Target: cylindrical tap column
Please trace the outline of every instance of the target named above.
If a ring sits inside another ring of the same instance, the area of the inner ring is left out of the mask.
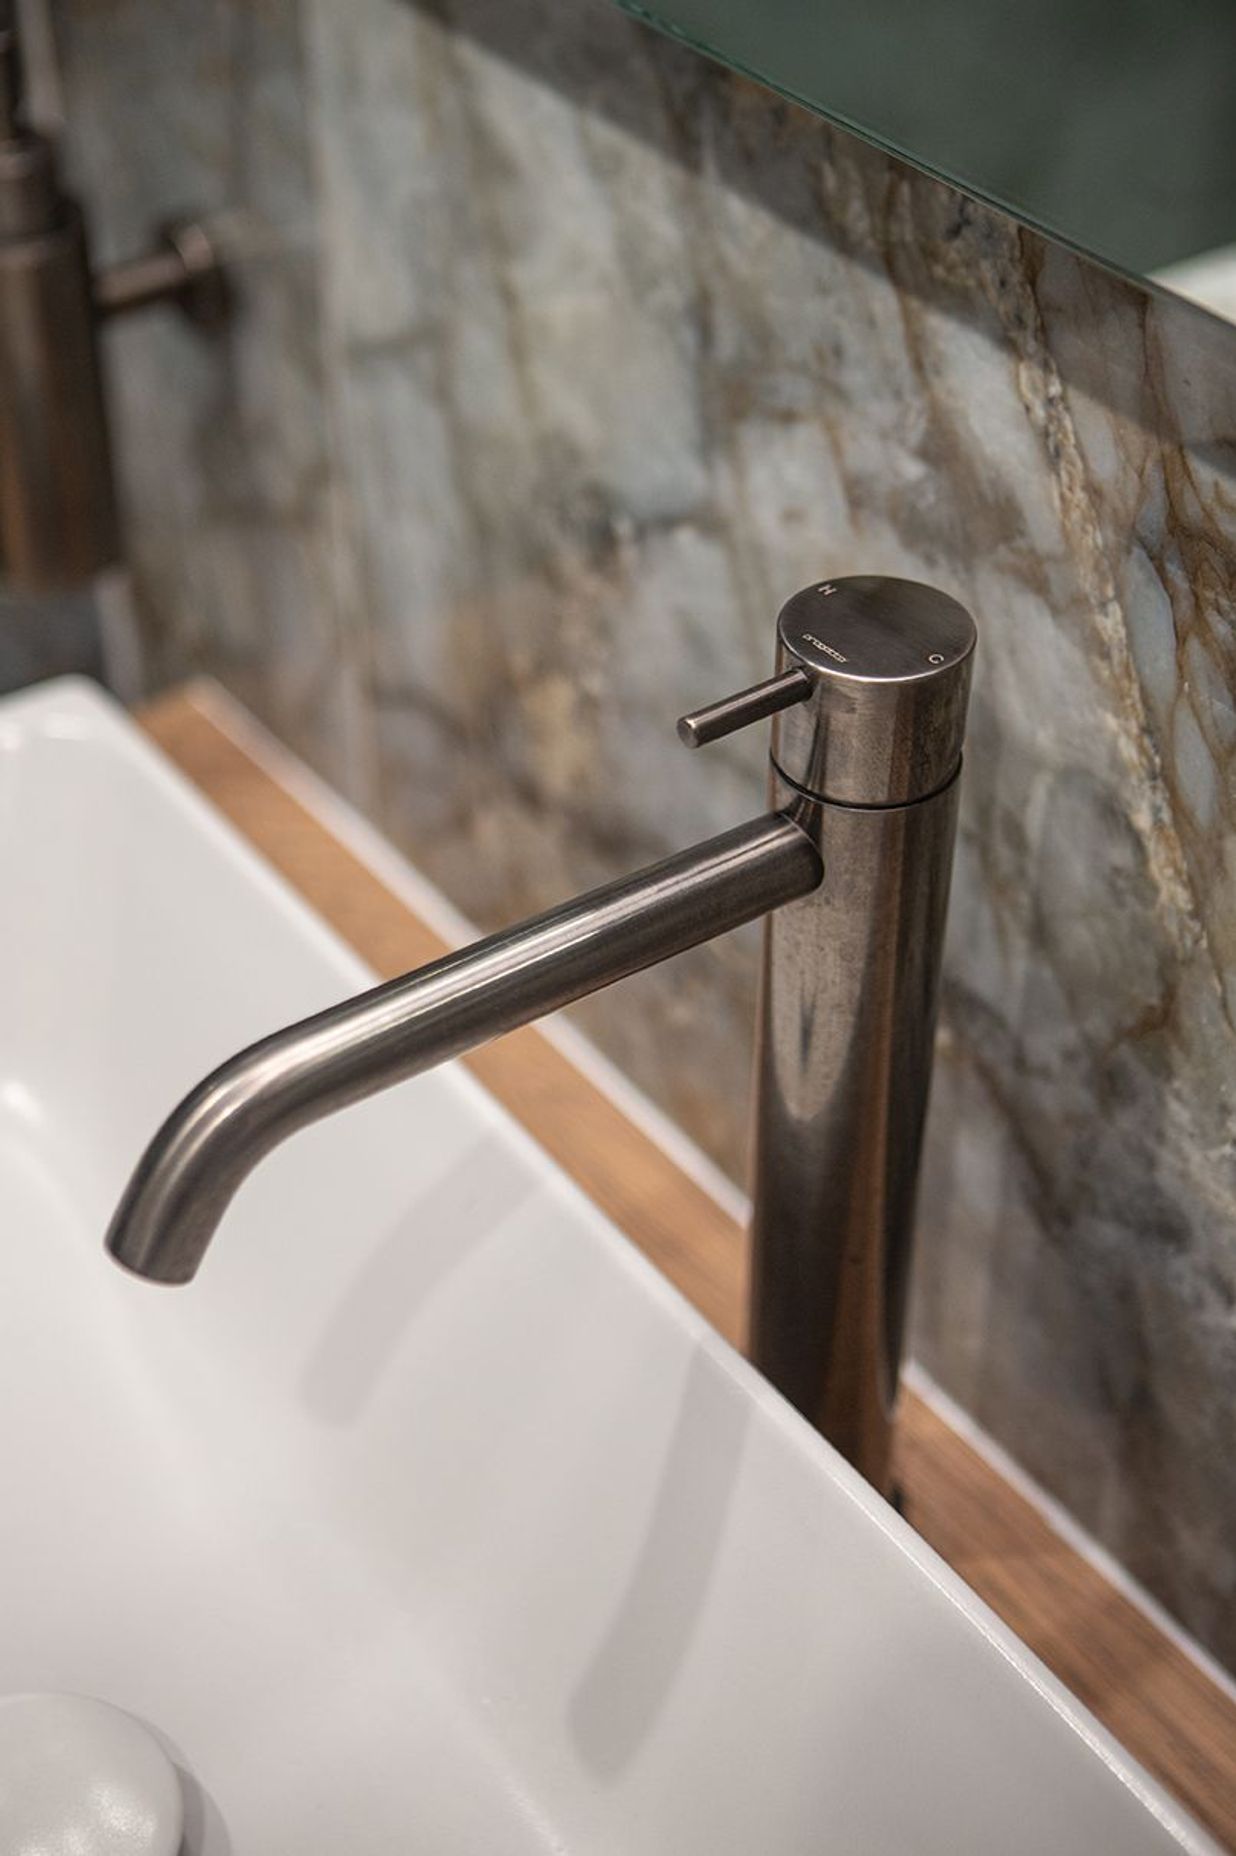
[[[927,1100],[975,626],[963,607],[931,588],[891,579],[860,578],[821,583],[795,596],[779,615],[778,672],[806,671],[812,695],[783,709],[773,727],[773,802],[812,836],[824,859],[824,880],[816,891],[767,917],[757,1047],[751,1353],[757,1365],[875,1485],[887,1492],[919,1160]]]
[[[64,590],[99,572],[118,558],[118,535],[106,417],[95,334],[90,272],[81,213],[59,185],[52,142],[25,123],[15,13],[6,0],[0,0],[0,582],[34,595]]]

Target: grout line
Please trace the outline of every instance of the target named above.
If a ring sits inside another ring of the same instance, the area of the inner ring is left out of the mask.
[[[479,930],[357,811],[258,722],[220,685],[206,678],[188,686],[188,694],[213,722],[294,797],[396,896],[452,947],[477,938]],[[1115,1558],[997,1443],[913,1358],[904,1368],[903,1381],[1007,1483],[1028,1503],[1055,1534],[1137,1610],[1228,1699],[1236,1703],[1236,1681]],[[677,1125],[560,1013],[536,1026],[622,1112],[736,1223],[746,1226],[750,1200]]]

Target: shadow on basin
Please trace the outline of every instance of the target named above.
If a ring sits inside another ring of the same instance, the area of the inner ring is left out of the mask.
[[[184,1833],[180,1856],[233,1856],[233,1845],[223,1820],[213,1800],[193,1775],[177,1760],[176,1768],[184,1800]]]
[[[611,1781],[619,1777],[654,1731],[695,1639],[724,1537],[751,1415],[750,1401],[714,1358],[699,1350],[692,1359],[644,1537],[614,1616],[568,1706],[571,1735],[585,1763],[599,1779]]]
[[[301,1379],[302,1396],[311,1414],[324,1424],[342,1427],[357,1421],[421,1311],[453,1274],[535,1190],[537,1183],[525,1160],[498,1140],[487,1136],[465,1151],[369,1250],[309,1357]]]
[[[193,1773],[179,1743],[144,1715],[131,1712],[131,1718],[140,1725],[161,1748],[174,1767],[182,1796],[184,1826],[179,1856],[234,1856],[234,1846],[224,1821],[213,1799]]]

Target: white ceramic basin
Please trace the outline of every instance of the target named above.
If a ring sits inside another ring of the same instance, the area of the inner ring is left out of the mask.
[[[0,703],[0,1488],[0,1690],[73,1690],[115,1702],[155,1728],[188,1775],[191,1856],[350,1856],[564,1851],[663,1856],[1152,1852],[1211,1847],[947,1569],[674,1293],[462,1070],[434,1073],[299,1137],[257,1169],[191,1288],[158,1289],[126,1277],[103,1256],[101,1231],[127,1170],[173,1098],[236,1045],[365,984],[369,975],[96,693],[68,682]]]

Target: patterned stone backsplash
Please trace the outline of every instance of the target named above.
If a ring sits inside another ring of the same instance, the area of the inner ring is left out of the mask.
[[[149,221],[189,207],[210,211],[232,250],[241,313],[214,346],[157,316],[109,334],[131,551],[151,686],[203,669],[217,675],[376,820],[478,923],[494,926],[739,820],[762,804],[761,740],[734,740],[688,760],[673,736],[677,711],[768,673],[774,615],[785,596],[820,573],[897,573],[939,584],[972,607],[982,631],[952,918],[944,1021],[923,1194],[914,1344],[935,1377],[1218,1656],[1236,1666],[1236,842],[1233,825],[1236,334],[1184,305],[1148,296],[658,38],[598,0],[70,0],[58,17],[75,164],[106,256],[137,246]],[[727,1167],[742,1174],[756,936],[746,933],[582,1008],[587,1031]]]

